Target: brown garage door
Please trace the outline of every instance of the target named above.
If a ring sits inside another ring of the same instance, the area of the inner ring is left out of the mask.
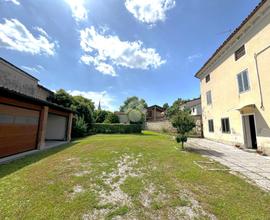
[[[6,156],[15,154],[26,151],[32,150],[36,148],[36,143],[38,131],[39,111],[32,110],[1,104],[0,105],[0,158]]]

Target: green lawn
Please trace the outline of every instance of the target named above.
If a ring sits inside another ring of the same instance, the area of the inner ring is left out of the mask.
[[[270,219],[270,194],[263,191],[226,171],[206,171],[199,168],[193,161],[206,159],[197,154],[178,150],[176,144],[170,136],[146,132],[141,135],[98,135],[85,138],[67,145],[21,159],[5,165],[0,165],[0,219],[123,219],[246,219]]]

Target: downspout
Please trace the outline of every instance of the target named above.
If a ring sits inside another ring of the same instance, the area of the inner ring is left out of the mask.
[[[260,107],[263,111],[264,109],[264,103],[262,91],[261,80],[259,71],[258,60],[258,56],[265,52],[266,50],[270,49],[270,44],[269,46],[259,52],[254,54],[254,56],[256,67],[256,72],[258,80],[259,89],[260,93],[261,105]]]

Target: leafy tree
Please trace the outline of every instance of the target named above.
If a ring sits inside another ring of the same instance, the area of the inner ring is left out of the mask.
[[[169,104],[167,103],[166,102],[163,106],[163,107],[166,111],[169,107]]]
[[[171,106],[167,109],[166,116],[170,118],[172,117],[179,112],[180,108],[180,106],[186,101],[184,100],[183,100],[180,98],[176,100],[172,105],[173,106]]]
[[[81,96],[72,96],[62,89],[61,89],[54,93],[54,95],[48,100],[50,101],[57,104],[67,108],[70,108],[75,111],[75,117],[74,121],[73,126],[77,126],[76,123],[77,121],[82,124],[82,120],[86,125],[88,130],[89,129],[90,129],[92,122],[93,124],[93,119],[94,103],[89,99],[85,98]],[[73,128],[74,132],[76,132],[76,128]]]
[[[126,99],[127,100],[123,102],[125,103],[120,107],[120,111],[123,112],[127,112],[133,109],[134,109],[138,110],[143,111],[143,109],[147,108],[147,104],[145,100],[143,99],[139,99],[138,97],[134,96],[132,97],[130,97]]]
[[[96,123],[104,123],[104,122],[106,118],[109,113],[108,111],[102,110],[98,110],[94,112],[94,118]]]
[[[182,145],[182,149],[184,149],[184,143],[187,142],[187,133],[191,131],[195,126],[195,124],[194,120],[188,111],[184,110],[185,111],[180,111],[180,110],[172,116],[171,120],[173,127],[175,127],[177,130],[178,136],[177,134],[176,140],[179,144],[181,141]]]
[[[59,90],[52,95],[49,99],[49,101],[50,101],[57,104],[67,108],[70,108],[73,103],[73,97],[64,90],[62,89]]]
[[[88,126],[89,129],[90,127],[93,122],[93,116],[94,104],[92,101],[81,96],[74,96],[73,99],[73,103],[71,107],[76,112],[79,117],[83,117]]]
[[[105,119],[104,123],[112,124],[119,123],[120,123],[119,118],[117,115],[111,112],[109,112]]]

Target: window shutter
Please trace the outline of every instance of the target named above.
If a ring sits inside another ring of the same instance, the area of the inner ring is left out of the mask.
[[[237,75],[238,85],[239,91],[240,93],[244,91],[242,80],[242,78],[241,74],[239,74]]]
[[[244,71],[243,74],[243,79],[244,89],[245,91],[249,90],[249,84],[247,71]]]

